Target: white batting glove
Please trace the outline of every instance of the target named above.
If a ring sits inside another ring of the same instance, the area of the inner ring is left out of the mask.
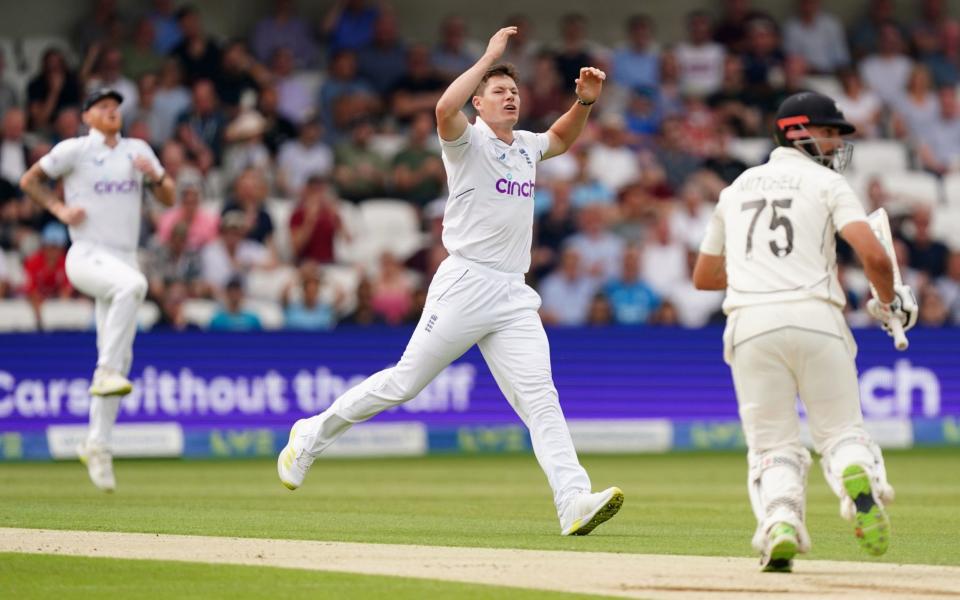
[[[902,319],[904,331],[908,331],[916,325],[919,314],[919,304],[910,286],[902,285],[895,286],[895,293],[900,298],[901,304],[901,311],[906,319]]]
[[[894,300],[888,304],[871,297],[867,304],[867,311],[874,318],[879,321],[888,334],[892,335],[889,324],[895,318],[900,321],[905,332],[913,328],[916,324],[918,316],[918,303],[910,287],[906,285],[900,285],[894,287],[895,295]]]

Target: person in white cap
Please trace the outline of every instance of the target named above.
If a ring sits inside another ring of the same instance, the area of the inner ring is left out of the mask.
[[[592,494],[590,479],[578,460],[552,379],[549,345],[538,311],[541,299],[523,278],[530,267],[536,164],[566,151],[579,136],[601,91],[605,74],[597,68],[582,67],[575,82],[577,101],[543,134],[514,130],[521,106],[517,74],[512,65],[496,64],[517,28],[505,27],[491,37],[485,54],[446,89],[435,109],[450,193],[445,208],[442,240],[450,255],[441,265],[431,283],[421,319],[397,366],[376,373],[341,396],[323,414],[294,423],[288,444],[277,459],[280,481],[291,490],[300,486],[316,456],[352,426],[411,399],[453,361],[477,343],[506,399],[529,428],[533,449],[551,487],[563,535],[585,535],[616,514],[623,502],[623,493],[617,486]],[[479,115],[472,125],[460,109],[470,100]]]
[[[30,197],[67,225],[73,242],[66,259],[67,275],[73,287],[95,299],[98,359],[91,387],[90,426],[86,441],[77,451],[87,466],[91,480],[99,488],[110,492],[116,488],[109,440],[121,397],[133,390],[128,376],[132,360],[132,348],[137,325],[137,311],[147,292],[147,281],[138,269],[136,255],[144,188],[150,188],[157,199],[168,206],[174,203],[175,186],[149,145],[141,140],[121,137],[122,117],[119,108],[124,98],[113,89],[97,89],[87,97],[83,106],[83,122],[91,128],[88,135],[62,141],[28,170],[20,180],[20,186]],[[48,184],[48,180],[64,178],[64,200],[59,199]]]

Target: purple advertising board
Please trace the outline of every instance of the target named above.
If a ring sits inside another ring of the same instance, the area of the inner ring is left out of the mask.
[[[410,330],[342,328],[330,333],[189,334],[145,333],[137,338],[132,374],[137,390],[122,401],[121,420],[178,421],[195,425],[285,426],[298,418],[320,412],[340,394],[367,376],[394,363],[402,352]],[[568,419],[737,419],[736,404],[728,369],[721,359],[720,329],[600,328],[549,330],[554,378]],[[4,430],[26,430],[56,424],[85,422],[87,407],[86,387],[95,362],[94,339],[91,334],[0,335],[0,421]],[[862,401],[866,418],[895,418],[960,416],[960,329],[918,330],[912,332],[910,352],[897,353],[887,337],[877,330],[857,330]],[[420,421],[441,425],[513,422],[517,418],[500,393],[479,352],[474,348],[457,360],[413,401],[377,418],[386,421]]]

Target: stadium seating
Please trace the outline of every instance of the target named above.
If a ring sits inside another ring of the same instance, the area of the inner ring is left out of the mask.
[[[246,274],[246,289],[248,297],[259,300],[265,300],[276,302],[280,300],[285,287],[296,280],[296,269],[291,266],[284,265],[273,269],[254,269]]]
[[[46,300],[41,306],[41,313],[45,330],[87,330],[93,328],[94,310],[92,303],[84,299],[68,300]],[[34,331],[38,329],[36,315],[28,300],[22,299],[0,300],[0,332],[25,331]],[[138,309],[138,323],[141,330],[150,330],[160,318],[160,310],[155,303],[147,301]]]
[[[14,89],[19,91],[22,98],[26,91],[29,81],[35,74],[31,72],[21,70],[21,61],[16,42],[13,38],[0,37],[0,55],[2,55],[4,66],[2,77],[3,81],[12,85]]]
[[[860,201],[864,204],[865,208],[869,207],[867,192],[868,186],[871,180],[879,175],[871,174],[865,174],[849,170],[843,173],[845,177]]]
[[[929,173],[921,171],[913,171],[873,173],[864,173],[854,171],[846,174],[847,179],[860,200],[867,206],[868,202],[867,191],[870,181],[875,178],[879,178],[882,185],[891,198],[891,203],[894,208],[908,211],[911,206],[918,204],[925,204],[929,206],[938,206],[941,202],[941,185],[937,177]]]
[[[376,281],[383,253],[389,252],[402,262],[415,255],[432,238],[422,231],[421,210],[415,203],[387,197],[362,199],[358,202],[340,202],[339,212],[343,227],[333,240],[335,264],[325,266],[324,299],[333,288],[343,290],[347,304],[337,306],[341,314],[355,309],[357,284],[363,278]],[[912,140],[871,139],[855,141],[855,150],[846,176],[859,197],[867,204],[866,186],[876,176],[886,190],[891,211],[906,215],[916,205],[938,206],[933,216],[933,229],[943,241],[960,246],[960,227],[949,227],[960,215],[960,172],[940,179],[916,169],[917,161]],[[269,197],[262,205],[274,224],[273,241],[280,267],[245,271],[246,297],[269,329],[283,321],[279,303],[286,287],[292,299],[299,299],[298,261],[292,247],[289,223],[298,198]],[[0,52],[7,58],[4,79],[16,83],[23,101],[28,80],[40,71],[43,53],[53,46],[63,51],[74,74],[79,75],[84,48],[77,46],[71,32],[51,22],[51,27],[0,36]],[[378,108],[351,99],[349,119],[362,115],[371,117],[376,126],[369,146],[389,164],[411,140],[401,117],[392,110],[389,94],[381,94]],[[764,102],[757,122],[747,118],[735,128],[740,134],[757,136],[728,140],[728,154],[752,166],[764,163],[775,145],[766,128],[776,107]],[[301,112],[295,120],[318,115],[320,91],[329,79],[329,60],[317,67],[283,75],[274,72],[275,84],[293,83],[284,93]],[[39,219],[25,219],[12,243],[18,250],[0,254],[13,295],[24,297],[23,260],[39,247]],[[232,170],[216,164],[200,172],[194,158],[189,158],[184,171],[202,180],[202,209],[219,215],[225,201],[233,196]],[[44,309],[52,319],[46,324],[37,316],[32,327],[63,326],[74,329],[87,329],[93,326],[86,297],[74,303],[52,303]],[[782,81],[769,80],[777,96],[797,89],[793,84],[837,98],[843,92],[838,72],[803,75],[797,74],[785,88]],[[206,328],[219,303],[202,299],[189,301],[185,309],[190,321]],[[575,158],[569,154],[544,170],[545,191],[575,168]],[[158,306],[146,303],[138,315],[141,328],[150,329],[161,317]],[[112,30],[102,41],[126,46],[135,27]],[[886,105],[878,131],[886,137],[894,128],[890,122],[891,105]],[[258,92],[244,84],[240,104],[251,109]],[[30,143],[53,140],[47,126],[29,133]],[[678,105],[677,115],[688,126],[695,126],[699,116]],[[277,141],[295,133],[284,124],[263,139]],[[145,229],[139,253],[144,256],[157,240]],[[653,37],[666,51],[675,41],[665,30]],[[271,189],[277,178],[273,165],[262,172]],[[428,138],[430,151],[439,152],[439,141],[434,134]],[[163,210],[154,199],[146,208],[156,216]],[[579,141],[589,149],[597,140],[589,134]],[[407,272],[413,281],[429,282],[422,273]],[[334,135],[324,141],[331,147],[343,139]],[[624,114],[625,106],[615,102],[608,107]],[[652,158],[655,162],[658,141],[652,136]],[[619,215],[608,224],[611,231],[617,231]],[[736,117],[713,113],[718,122]],[[248,31],[236,30],[229,33],[243,39]],[[317,40],[321,49],[329,50],[326,40]],[[145,272],[156,266],[140,261]],[[133,26],[127,13],[119,20]],[[391,168],[385,165],[382,175],[389,178]],[[715,190],[710,189],[708,201],[715,201]],[[268,71],[273,67],[267,60],[262,66]],[[610,89],[614,96],[627,90]],[[539,42],[549,45],[549,34]],[[14,305],[12,315],[23,309]],[[546,240],[534,240],[535,247]],[[184,73],[190,80],[196,74]],[[153,291],[162,294],[155,284]]]
[[[31,36],[20,39],[20,71],[32,75],[39,72],[43,55],[49,47],[55,47],[62,51],[69,65],[75,68],[79,67],[79,60],[70,43],[66,38],[58,36]]]
[[[831,75],[808,75],[804,80],[804,84],[811,90],[828,96],[835,99],[843,93],[843,88],[837,78]]]
[[[895,140],[865,140],[855,142],[850,168],[857,173],[881,173],[904,172],[909,170],[909,161],[908,150],[904,144]]]
[[[362,240],[354,241],[360,245],[360,261],[374,268],[383,252],[389,252],[403,261],[423,246],[423,235],[420,230],[419,216],[415,208],[405,201],[392,199],[372,199],[361,203],[359,207],[364,235]]]
[[[886,172],[881,175],[882,182],[892,195],[910,203],[921,203],[934,206],[940,203],[941,194],[940,183],[937,177],[929,173],[921,171],[907,171],[900,173],[894,173]]]
[[[16,90],[26,90],[30,81],[33,77],[33,74],[25,72],[21,72],[13,68],[8,68],[3,75],[3,79],[12,85]]]
[[[767,138],[734,138],[729,141],[728,150],[730,155],[741,160],[749,166],[754,166],[765,163],[773,146],[772,141]]]
[[[343,264],[357,264],[355,242],[363,233],[362,217],[356,205],[348,202],[340,202],[338,209],[338,213],[343,227],[342,232],[335,237],[334,244],[334,255],[337,262]]]
[[[94,305],[91,301],[84,299],[48,299],[41,304],[40,313],[40,321],[44,330],[86,330],[91,329],[95,326]]]
[[[392,162],[394,158],[403,148],[407,142],[406,138],[398,134],[389,133],[385,134],[378,134],[373,137],[370,142],[371,149],[388,162]]]
[[[960,208],[960,173],[950,173],[942,179],[944,198],[947,207]]]
[[[15,50],[15,42],[10,38],[4,37],[0,37],[0,53],[5,61],[5,68],[4,75],[7,76],[12,71],[17,70],[17,56]]]
[[[161,316],[159,307],[153,301],[146,301],[139,307],[137,316],[139,329],[144,330],[150,330],[157,322]]]
[[[6,268],[7,278],[11,286],[16,289],[23,285],[25,278],[22,259],[18,253],[14,251],[5,253],[0,249],[0,260],[6,261]]]
[[[337,265],[329,265],[324,267],[323,271],[325,280],[325,285],[331,286],[334,291],[341,290],[345,295],[345,304],[339,307],[339,314],[346,314],[352,312],[356,306],[356,290],[360,280],[360,275],[356,269],[349,267]]]
[[[207,328],[212,318],[218,307],[218,303],[214,301],[205,299],[189,299],[184,301],[182,309],[184,317],[188,322],[203,328]]]
[[[0,300],[0,332],[9,332],[22,331],[31,332],[37,330],[37,324],[36,315],[29,301],[22,299],[11,299],[9,300]]]
[[[939,208],[933,215],[931,226],[933,236],[942,241],[950,248],[960,249],[960,219],[960,203],[954,204]]]
[[[294,203],[290,200],[279,198],[271,198],[266,203],[265,207],[270,216],[274,226],[273,239],[280,259],[284,262],[290,262],[293,256],[293,251],[291,242],[289,225],[291,215],[295,207]]]
[[[244,308],[257,314],[264,329],[270,330],[281,329],[284,324],[284,316],[283,311],[278,303],[266,300],[248,299],[245,303]]]

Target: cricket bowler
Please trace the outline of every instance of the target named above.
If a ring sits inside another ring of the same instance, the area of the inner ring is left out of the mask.
[[[521,107],[517,74],[511,65],[496,63],[517,29],[509,26],[494,33],[483,56],[446,88],[435,109],[449,191],[444,215],[442,240],[449,254],[432,280],[423,314],[398,364],[375,374],[345,393],[320,415],[295,422],[288,443],[277,458],[280,481],[291,490],[299,487],[315,458],[350,427],[413,398],[440,372],[476,343],[504,395],[529,429],[535,455],[551,487],[563,535],[585,535],[618,512],[624,497],[619,487],[592,494],[590,479],[578,460],[553,384],[548,341],[538,311],[541,302],[537,293],[525,283],[524,274],[530,267],[536,163],[565,152],[579,136],[601,91],[605,73],[593,67],[583,67],[576,82],[577,101],[544,134],[514,130]],[[479,115],[471,125],[461,109],[468,100]]]

